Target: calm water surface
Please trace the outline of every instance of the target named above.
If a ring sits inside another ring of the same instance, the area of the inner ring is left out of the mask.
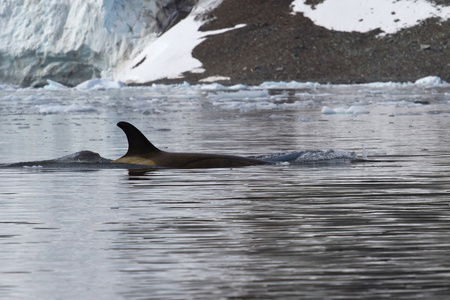
[[[302,89],[225,91],[185,86],[160,87],[101,91],[0,89],[0,164],[53,159],[86,149],[100,153],[103,157],[116,158],[124,154],[127,147],[125,135],[115,124],[121,120],[133,123],[156,145],[166,150],[253,155],[319,149],[338,149],[363,155],[363,144],[370,161],[362,163],[319,163],[261,166],[232,169],[187,170],[161,170],[140,174],[129,173],[126,169],[43,168],[34,163],[18,168],[0,168],[0,299],[375,299],[448,299],[450,292],[450,89],[446,86],[431,87],[409,86],[386,87],[364,86],[334,87],[306,87]],[[371,113],[326,115],[321,113],[323,106],[349,108],[352,104]]]

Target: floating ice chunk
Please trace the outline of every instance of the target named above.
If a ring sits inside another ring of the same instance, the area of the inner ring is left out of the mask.
[[[217,83],[214,83],[210,84],[203,85],[199,88],[202,90],[224,90],[226,89],[225,86],[222,85]]]
[[[348,110],[348,109],[341,107],[337,108],[334,109],[337,114],[346,114]]]
[[[242,84],[238,84],[228,87],[229,90],[247,90],[250,88],[246,85]]]
[[[352,114],[356,115],[363,114],[369,114],[370,112],[359,106],[351,106],[351,107],[347,109],[345,113],[348,114]]]
[[[119,89],[126,86],[123,82],[106,79],[93,79],[84,82],[76,86],[75,89],[82,90],[98,90],[115,89]]]
[[[363,143],[362,146],[362,159],[368,159],[368,154],[366,149]]]
[[[270,96],[267,90],[260,90],[262,91],[254,90],[250,90],[246,91],[238,90],[240,91],[222,92],[218,93],[215,95],[212,94],[208,95],[208,98],[213,99],[217,99],[221,101],[223,101],[227,99],[232,100],[230,99],[246,100],[253,99],[257,100],[258,99],[265,99],[269,97],[271,97]]]
[[[9,95],[8,95],[4,97],[3,96],[3,101],[14,102],[20,101],[21,99],[15,95],[11,94]]]
[[[50,90],[57,90],[66,89],[69,88],[64,85],[57,82],[53,81],[49,79],[47,79],[48,85],[44,86],[43,89]]]
[[[295,89],[312,88],[316,88],[321,86],[321,84],[316,82],[299,82],[295,81],[287,82],[282,82],[267,81],[269,82],[264,82],[258,87],[265,89]]]
[[[428,77],[424,77],[417,80],[415,82],[416,85],[439,85],[443,83],[442,79],[440,77],[434,76],[426,76]]]
[[[30,95],[22,99],[22,101],[27,102],[36,102],[40,100],[40,97],[39,97],[35,95]]]
[[[298,121],[306,123],[313,122],[317,121],[313,118],[308,116],[299,116],[295,119]]]
[[[324,106],[321,111],[322,114],[351,114],[356,115],[363,114],[367,114],[371,113],[367,110],[359,106],[352,106],[347,109],[345,108],[337,108],[333,109],[327,106]]]
[[[71,104],[73,105],[46,105],[39,107],[39,113],[44,114],[56,114],[64,113],[85,112],[98,112],[94,107],[75,104]]]
[[[211,77],[207,77],[199,80],[201,82],[209,82],[224,81],[228,81],[232,78],[225,76],[209,76]]]
[[[322,114],[336,114],[336,111],[331,108],[327,106],[323,106],[322,110],[321,111]]]

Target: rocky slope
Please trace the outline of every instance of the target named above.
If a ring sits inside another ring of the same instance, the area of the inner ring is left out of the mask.
[[[210,37],[194,49],[193,56],[201,61],[206,71],[201,74],[186,73],[184,80],[195,84],[199,79],[218,75],[232,78],[224,83],[231,84],[239,83],[258,84],[265,81],[312,81],[324,83],[356,83],[380,81],[413,81],[424,76],[435,75],[450,83],[450,21],[440,22],[436,19],[429,19],[416,26],[385,37],[377,37],[379,30],[366,33],[331,31],[315,25],[312,21],[299,13],[294,15],[291,9],[292,0],[224,0],[221,5],[209,14],[210,21],[202,27],[204,31],[231,27],[244,23],[246,27]],[[435,0],[440,5],[450,5],[450,0]],[[310,1],[313,6],[322,0]],[[175,82],[165,80],[161,82]]]

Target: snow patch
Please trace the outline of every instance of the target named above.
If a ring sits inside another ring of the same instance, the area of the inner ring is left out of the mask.
[[[182,78],[184,72],[202,73],[204,70],[200,61],[192,57],[192,50],[208,36],[223,33],[227,31],[244,27],[245,24],[236,25],[236,27],[205,32],[199,31],[199,28],[206,22],[201,16],[216,6],[222,1],[212,0],[204,0],[199,3],[191,13],[168,31],[145,47],[141,53],[133,59],[125,62],[117,68],[114,77],[118,80],[128,83],[143,83],[165,78],[170,79]]]
[[[444,21],[450,18],[450,6],[435,5],[425,0],[378,0],[374,1],[360,0],[326,0],[325,2],[318,4],[313,8],[309,5],[305,4],[303,0],[293,0],[292,5],[293,13],[302,13],[316,24],[324,27],[330,30],[349,32],[355,31],[360,32],[368,32],[379,28],[386,34],[393,34],[402,29],[411,27],[417,25],[422,21],[429,18],[436,17]]]

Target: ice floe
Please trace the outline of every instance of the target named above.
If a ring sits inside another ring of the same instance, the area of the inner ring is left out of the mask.
[[[327,106],[323,106],[321,113],[326,115],[337,114],[349,114],[353,115],[368,114],[371,112],[365,109],[360,106],[357,106],[353,105],[348,108],[344,108],[340,107],[336,108],[333,109]]]

